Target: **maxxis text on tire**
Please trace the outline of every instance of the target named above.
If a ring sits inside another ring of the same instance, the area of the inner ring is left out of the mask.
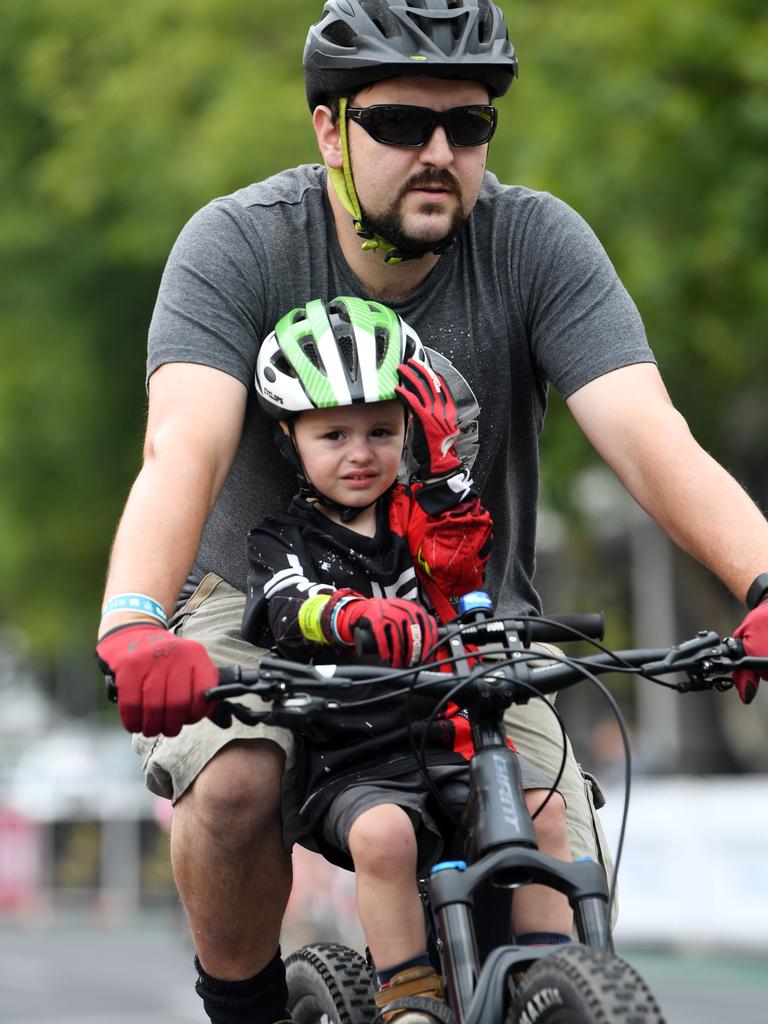
[[[523,977],[513,998],[507,1024],[664,1024],[662,1013],[650,990],[636,970],[619,957],[575,944],[548,956],[533,964]]]

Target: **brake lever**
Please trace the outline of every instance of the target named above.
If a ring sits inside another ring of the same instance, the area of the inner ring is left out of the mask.
[[[298,694],[282,700],[268,708],[252,708],[235,701],[223,700],[208,717],[222,728],[228,727],[233,717],[246,724],[251,725],[266,723],[283,726],[292,729],[301,723],[303,733],[308,734],[307,723],[311,722],[312,716],[327,709],[332,711],[339,707],[338,702],[307,694]]]
[[[339,702],[315,695],[301,693],[285,699],[272,707],[271,720],[276,724],[294,728],[298,722],[304,722],[314,714],[324,711],[333,711],[340,707]]]
[[[669,671],[677,667],[681,671],[687,671],[688,665],[694,666],[700,663],[699,658],[704,648],[712,648],[713,653],[721,643],[719,635],[713,631],[701,630],[693,638],[671,648],[664,658],[653,666],[655,671]],[[690,659],[687,666],[685,663],[686,659]],[[697,654],[699,657],[690,657]]]
[[[737,638],[729,636],[721,640],[702,658],[690,659],[689,664],[680,667],[687,673],[687,681],[677,685],[676,689],[681,693],[714,689],[720,692],[725,692],[733,687],[732,672],[739,667],[739,663],[744,656],[743,643]]]
[[[702,665],[697,666],[701,671],[688,670],[685,679],[672,686],[678,693],[701,692],[713,690],[724,692],[733,687],[733,682],[730,676],[714,676],[709,673],[714,669],[723,667],[710,662],[706,662]]]

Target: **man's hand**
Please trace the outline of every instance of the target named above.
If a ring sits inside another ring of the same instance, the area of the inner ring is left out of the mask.
[[[394,389],[411,411],[413,418],[412,450],[419,467],[419,475],[424,480],[442,479],[461,471],[461,464],[453,446],[459,434],[456,405],[444,380],[432,370],[413,358],[397,367],[401,384]]]
[[[739,627],[732,634],[741,639],[746,654],[755,657],[768,657],[768,600],[765,600],[751,611],[747,615]],[[752,702],[757,694],[760,678],[768,679],[768,670],[757,672],[751,669],[738,669],[733,672],[734,684],[743,703],[748,704]]]
[[[372,632],[381,661],[396,668],[411,667],[434,655],[432,649],[438,642],[438,627],[436,619],[416,602],[394,598],[364,598],[355,596],[350,601],[351,591],[338,591],[339,599],[334,595],[327,604],[324,614],[324,622],[332,622],[332,638],[350,646],[354,644],[355,632],[360,626],[366,626]],[[334,605],[338,608],[334,616]]]
[[[205,690],[218,684],[218,672],[202,644],[175,636],[157,623],[133,622],[110,631],[97,644],[96,653],[101,670],[115,679],[121,721],[128,732],[140,732],[148,736],[159,735],[176,736],[184,724],[191,724],[209,715],[218,705],[205,699]]]

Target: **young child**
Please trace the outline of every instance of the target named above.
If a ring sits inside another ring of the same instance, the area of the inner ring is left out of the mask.
[[[260,405],[278,422],[277,441],[299,472],[300,492],[286,509],[249,532],[247,601],[241,630],[245,638],[295,660],[332,663],[355,658],[355,632],[363,623],[374,637],[381,661],[398,668],[436,659],[437,623],[451,620],[458,597],[481,586],[492,539],[492,523],[456,453],[457,408],[443,380],[430,368],[424,348],[412,330],[388,306],[344,296],[329,302],[314,300],[284,316],[260,348],[256,379]],[[429,962],[423,911],[417,888],[418,874],[439,859],[441,809],[417,768],[412,745],[426,743],[432,781],[439,787],[465,775],[472,748],[468,720],[455,705],[427,726],[433,700],[414,694],[410,723],[402,699],[327,714],[310,738],[302,738],[302,817],[327,858],[356,872],[358,910],[378,979],[376,1001],[388,1024],[433,1024],[440,1017],[443,983]],[[568,942],[572,919],[566,897],[540,886],[518,888],[512,909],[517,942]],[[556,858],[570,859],[562,798],[556,793],[534,821],[539,847]],[[537,810],[550,788],[542,773],[520,758],[528,808]],[[419,478],[407,487],[397,481],[408,422]],[[410,995],[427,999],[436,1013],[391,1003]]]

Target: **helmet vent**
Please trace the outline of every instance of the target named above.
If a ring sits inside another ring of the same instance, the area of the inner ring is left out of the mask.
[[[322,369],[322,364],[314,342],[310,337],[306,337],[300,341],[301,347],[304,354],[318,369]]]
[[[295,371],[289,361],[281,351],[278,351],[271,360],[274,368],[276,368],[279,373],[288,375],[292,377],[296,377]]]
[[[342,363],[352,378],[354,379],[356,375],[357,353],[352,335],[338,333],[336,338],[338,349]]]
[[[387,332],[382,328],[379,327],[375,329],[376,347],[376,364],[377,368],[381,367],[386,353],[388,337]]]
[[[361,0],[360,6],[368,16],[374,23],[379,31],[387,38],[392,38],[400,35],[400,28],[397,20],[392,14],[385,0]]]
[[[479,15],[477,24],[478,42],[483,46],[492,40],[493,30],[493,19],[491,9],[486,5],[481,5],[479,9]]]
[[[423,37],[428,40],[442,53],[449,56],[453,54],[455,44],[463,38],[469,16],[463,3],[457,4],[449,3],[447,9],[461,11],[454,16],[439,21],[411,12],[415,9],[427,10],[428,6],[425,0],[410,0],[409,7],[407,13],[414,30]]]
[[[339,20],[334,22],[323,31],[323,36],[333,43],[340,46],[351,48],[355,47],[357,36],[351,27],[345,23]]]

